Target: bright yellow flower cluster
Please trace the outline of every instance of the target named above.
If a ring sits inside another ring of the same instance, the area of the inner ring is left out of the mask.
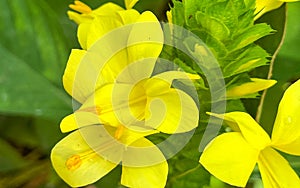
[[[234,132],[224,133],[214,139],[207,147],[200,158],[200,162],[208,171],[221,180],[232,185],[244,188],[257,162],[263,180],[264,188],[300,187],[300,179],[290,166],[285,158],[281,156],[277,150],[293,155],[300,156],[300,118],[299,114],[300,106],[300,80],[299,80],[289,87],[286,91],[280,103],[271,138],[249,114],[242,112],[232,112],[224,114],[210,114],[213,116],[224,119],[225,121]]]
[[[122,171],[121,184],[129,187],[140,188],[144,187],[163,188],[166,183],[168,172],[168,165],[162,151],[144,136],[161,132],[170,134],[190,131],[198,125],[199,111],[195,102],[188,94],[171,86],[174,79],[189,79],[188,74],[177,71],[169,71],[158,74],[152,75],[158,57],[162,50],[164,38],[160,24],[152,12],[146,11],[141,14],[132,8],[138,0],[125,0],[126,10],[113,3],[107,3],[93,11],[79,0],[69,7],[78,12],[68,11],[69,17],[78,24],[78,37],[82,50],[78,49],[72,50],[63,77],[63,85],[68,93],[82,105],[71,115],[64,118],[60,125],[62,132],[72,132],[52,148],[51,157],[53,167],[62,179],[74,187],[84,186],[95,182],[107,174],[122,161]],[[111,49],[118,46],[125,47],[119,49],[111,56]],[[110,35],[115,32],[119,35]]]

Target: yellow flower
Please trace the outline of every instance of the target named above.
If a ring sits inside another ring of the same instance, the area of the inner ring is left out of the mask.
[[[187,74],[179,71],[172,71],[164,72],[154,76],[151,76],[155,63],[143,60],[128,66],[123,73],[119,75],[115,82],[106,84],[96,90],[83,104],[78,111],[64,119],[75,119],[77,115],[87,111],[93,112],[99,116],[99,121],[103,124],[113,126],[117,128],[120,124],[129,127],[138,122],[142,123],[143,129],[156,130],[169,134],[186,132],[191,130],[197,126],[198,118],[198,109],[192,98],[187,94],[181,90],[171,87],[172,81],[176,79],[183,79],[188,80],[189,78]],[[61,125],[62,132],[68,132],[78,128],[73,123],[65,123]]]
[[[126,186],[138,188],[145,187],[161,188],[165,186],[168,172],[168,168],[166,160],[161,152],[155,145],[144,137],[148,135],[160,132],[172,134],[190,131],[198,125],[199,113],[198,108],[193,99],[184,91],[171,87],[173,79],[181,79],[188,80],[190,75],[194,80],[200,77],[177,71],[169,71],[154,75],[153,71],[163,46],[163,32],[157,19],[151,12],[147,11],[141,14],[134,10],[125,10],[116,13],[122,20],[111,17],[92,18],[86,40],[87,50],[72,50],[63,78],[64,87],[71,96],[82,104],[78,110],[63,119],[60,126],[63,133],[73,131],[52,149],[51,158],[54,169],[69,185],[76,187],[93,183],[101,178],[122,162],[122,172],[121,183]],[[118,48],[115,52],[114,47]]]
[[[143,134],[132,131],[126,128],[120,129],[116,129],[112,127],[99,125],[90,125],[82,128],[71,133],[63,139],[52,149],[51,156],[52,163],[54,168],[61,178],[72,187],[81,187],[95,182],[104,176],[117,166],[122,161],[122,171],[121,184],[130,187],[141,188],[147,185],[147,187],[159,188],[163,188],[166,182],[168,171],[168,165],[161,151],[147,139],[143,137],[148,134]],[[115,134],[117,132],[122,132],[122,136],[117,138]],[[90,114],[89,121],[91,122]]]
[[[107,83],[113,83],[117,75],[129,64],[141,58],[153,58],[154,62],[159,55],[163,46],[163,33],[160,24],[154,14],[149,11],[144,12],[140,14],[134,9],[117,12],[122,21],[113,17],[107,17],[95,18],[90,24],[89,31],[82,35],[79,31],[79,41],[89,48],[95,41],[103,39],[89,51],[98,50],[97,55],[93,56],[89,55],[87,59],[85,54],[91,54],[84,50],[74,49],[71,53],[63,77],[63,84],[65,89],[73,98],[82,103],[99,87]],[[112,53],[112,48],[119,48],[123,47],[125,48]],[[116,36],[108,35],[114,29]],[[106,61],[105,60],[109,54],[113,56]],[[88,63],[88,58],[91,59]],[[88,72],[84,70],[90,70]]]
[[[300,179],[288,163],[276,150],[279,150],[288,154],[300,156],[300,118],[299,114],[300,106],[300,80],[299,80],[289,87],[286,91],[280,103],[271,138],[269,136],[251,116],[243,112],[235,112],[227,113],[223,115],[219,114],[210,114],[216,117],[223,118],[234,132],[226,133],[222,134],[214,139],[206,148],[200,158],[200,163],[212,174],[216,177],[225,182],[235,186],[241,187],[245,186],[257,162],[263,180],[264,188],[285,187],[300,187]]]
[[[138,0],[125,0],[125,4],[128,9],[129,10],[125,10],[120,6],[110,2],[105,4],[94,10],[93,10],[87,5],[81,2],[82,1],[75,0],[73,4],[70,5],[70,8],[78,12],[70,11],[67,12],[70,19],[77,23],[79,25],[77,34],[78,38],[80,44],[83,49],[88,49],[95,41],[108,32],[118,27],[128,24],[134,23],[139,18],[140,14],[135,10],[131,9],[135,4]]]
[[[247,95],[250,95],[255,93],[269,88],[273,86],[278,81],[273,80],[269,80],[256,78],[251,78],[251,82],[244,83],[244,84],[233,87],[227,89],[226,94],[227,98],[236,98],[247,97]]]
[[[54,167],[57,172],[66,182],[72,186],[81,186],[93,183],[105,175],[122,161],[122,174],[121,183],[126,186],[131,187],[140,188],[144,187],[163,188],[166,182],[168,172],[167,163],[161,151],[152,143],[144,137],[148,135],[160,132],[172,134],[186,132],[195,128],[198,124],[198,120],[199,112],[197,106],[191,97],[183,91],[171,87],[173,79],[188,79],[188,75],[182,72],[174,71],[165,72],[152,76],[155,63],[152,58],[148,59],[143,59],[129,65],[119,74],[114,83],[109,83],[102,86],[84,102],[80,108],[72,114],[64,118],[61,124],[61,130],[64,132],[74,131],[55,146],[52,151],[51,158]],[[146,55],[148,51],[143,51]]]
[[[299,0],[256,0],[256,8],[255,12],[256,16],[255,15],[255,20],[257,19],[267,12],[268,12],[275,9],[279,8],[284,2],[294,2]]]

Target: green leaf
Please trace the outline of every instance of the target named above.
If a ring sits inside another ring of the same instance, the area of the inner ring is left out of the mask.
[[[28,117],[5,116],[0,116],[0,137],[11,142],[13,142],[14,145],[23,146],[27,148],[33,148],[38,147],[39,143],[32,125],[32,118]]]
[[[232,51],[240,49],[250,44],[263,37],[268,35],[272,32],[274,31],[270,26],[264,23],[260,23],[262,24],[257,24],[250,27],[241,33],[235,35],[235,39],[232,44],[227,47],[230,51]]]
[[[210,184],[209,186],[205,186],[202,188],[230,188],[233,187],[229,185],[224,183],[215,177],[213,176],[211,176],[210,179]]]
[[[192,32],[198,36],[199,36],[200,39],[209,47],[212,52],[216,57],[216,58],[221,57],[225,57],[228,53],[228,52],[225,45],[220,40],[215,37],[214,36],[212,32],[211,34],[206,31],[202,29],[193,29]]]
[[[53,11],[44,1],[32,0],[13,0],[15,1],[2,0],[0,5],[3,9],[0,13],[0,29],[1,33],[0,40],[0,57],[2,61],[0,65],[0,113],[41,116],[57,120],[71,111],[70,99],[63,90],[61,79],[68,56],[68,51],[66,39],[57,17]]]
[[[174,4],[172,9],[171,7],[172,12],[171,10],[173,23],[174,24],[181,26],[184,26],[185,22],[184,17],[184,7],[182,3],[177,1],[174,1],[173,4]]]
[[[242,102],[240,101],[242,100],[228,100],[226,104],[226,112],[240,111],[245,112],[246,112],[246,110]]]
[[[71,100],[64,91],[58,88],[49,81],[38,72],[29,67],[25,62],[17,58],[16,56],[9,52],[0,45],[0,56],[2,61],[1,65],[0,74],[0,113],[8,113],[24,115],[29,115],[40,116],[57,120],[71,111]]]
[[[105,176],[95,183],[94,186],[97,188],[109,187],[110,188],[122,188],[124,187],[120,185],[121,171],[122,169],[121,164],[111,171]]]
[[[14,170],[23,167],[28,164],[20,155],[14,148],[5,141],[1,139],[0,140],[0,172],[4,172]]]
[[[50,152],[52,148],[64,135],[60,133],[60,130],[59,125],[56,121],[52,121],[45,119],[39,118],[37,118],[32,121],[32,126],[35,132],[36,138],[35,138],[39,143],[39,148],[47,154],[50,154]]]
[[[209,16],[199,11],[196,14],[196,19],[198,24],[199,24],[206,30],[211,34],[213,34],[216,38],[220,40],[224,40],[228,38],[230,34],[230,31],[224,23],[217,18]]]
[[[189,26],[192,26],[190,27],[197,25],[197,22],[195,17],[195,13],[200,10],[201,10],[201,6],[205,6],[203,5],[207,3],[205,2],[208,0],[205,0],[200,3],[199,2],[198,0],[185,0],[183,4],[184,6],[185,19],[185,23]],[[176,17],[173,19],[175,19],[174,24],[176,21]]]
[[[1,33],[0,40],[3,47],[22,60],[32,68],[39,72],[56,85],[61,86],[61,77],[68,55],[68,51],[65,38],[62,34],[63,33],[59,23],[53,15],[53,11],[42,1],[32,0],[13,0],[15,1],[2,0],[0,5],[3,9],[0,14],[0,29]]]
[[[239,8],[240,7],[235,7],[236,2],[229,0],[226,1],[211,1],[211,5],[206,7],[205,12],[206,14],[211,16],[221,21],[231,30],[232,30],[238,26]]]
[[[268,60],[265,58],[269,56],[267,52],[262,48],[256,45],[252,45],[252,46],[241,52],[239,50],[237,53],[231,54],[231,56],[225,58],[231,60],[224,68],[224,77],[229,77],[240,73],[247,72],[248,72],[253,69],[260,66],[266,65],[268,61]]]

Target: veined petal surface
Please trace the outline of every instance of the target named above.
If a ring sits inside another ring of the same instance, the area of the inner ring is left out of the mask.
[[[128,57],[129,57],[128,61],[131,63],[144,58],[158,57],[162,50],[164,40],[163,33],[161,26],[156,17],[153,13],[149,11],[144,11],[140,16],[136,22],[133,26],[129,36],[127,44],[128,48]],[[144,29],[147,28],[147,30]]]
[[[264,148],[269,145],[271,141],[268,135],[260,125],[248,114],[244,112],[228,112],[230,113],[222,114],[217,114],[209,113],[210,115],[224,119],[227,124],[235,131],[240,132],[248,143],[259,150]]]
[[[148,96],[145,116],[146,126],[152,127],[164,133],[170,134],[187,132],[190,131],[198,126],[199,116],[199,111],[197,106],[193,99],[187,94],[179,89],[177,90],[173,88],[169,88],[168,92],[160,95],[154,96]]]
[[[293,188],[300,187],[300,182],[299,178],[293,169],[292,169],[287,160],[282,157],[278,152],[273,149],[269,147],[261,151],[259,157],[258,164],[259,168],[262,178],[264,186],[264,188]]]
[[[300,141],[295,141],[300,139],[300,112],[299,114],[300,108],[300,80],[298,80],[298,81],[291,85],[285,92],[282,99],[281,100],[279,105],[277,114],[273,129],[272,135],[272,139],[273,145],[287,145],[292,142],[298,142]]]
[[[125,5],[126,9],[130,9],[140,0],[125,0]]]
[[[104,159],[94,151],[90,147],[79,131],[75,131],[70,134],[55,145],[51,152],[51,160],[54,168],[61,178],[72,187],[79,187],[87,185],[95,182],[105,175],[118,165]]]
[[[241,133],[235,132],[230,133],[225,133],[215,138],[205,149],[200,158],[200,162],[209,172],[222,181],[235,186],[241,187],[245,187],[248,180],[256,164],[259,155],[259,151],[251,146],[244,138]]]
[[[121,183],[122,184],[129,187],[140,188],[144,188],[145,186],[151,188],[164,188],[167,180],[168,170],[168,165],[163,155],[157,147],[151,142],[145,138],[141,138],[135,142],[130,145],[131,147],[124,153]]]
[[[84,102],[86,98],[89,94],[85,84],[83,83],[86,83],[86,77],[85,79],[83,75],[83,78],[79,80],[76,79],[76,75],[79,67],[83,58],[86,54],[86,51],[77,49],[73,49],[69,57],[65,71],[63,77],[63,84],[65,89],[73,98],[82,103]],[[75,78],[77,83],[75,86]]]

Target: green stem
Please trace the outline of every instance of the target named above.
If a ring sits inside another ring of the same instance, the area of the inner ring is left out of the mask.
[[[199,163],[197,166],[182,173],[178,175],[171,178],[170,182],[175,181],[175,180],[183,177],[189,174],[190,173],[194,172],[195,171],[200,168],[200,167]]]
[[[277,48],[272,57],[270,64],[270,66],[268,74],[267,79],[271,79],[273,75],[273,73],[274,63],[279,52],[284,42],[285,36],[286,36],[287,24],[287,12],[286,10],[285,20],[283,34],[282,38]],[[256,121],[259,122],[260,122],[262,114],[263,107],[265,98],[267,93],[267,90],[264,90],[263,94],[262,94],[260,102],[258,108],[256,116]]]

